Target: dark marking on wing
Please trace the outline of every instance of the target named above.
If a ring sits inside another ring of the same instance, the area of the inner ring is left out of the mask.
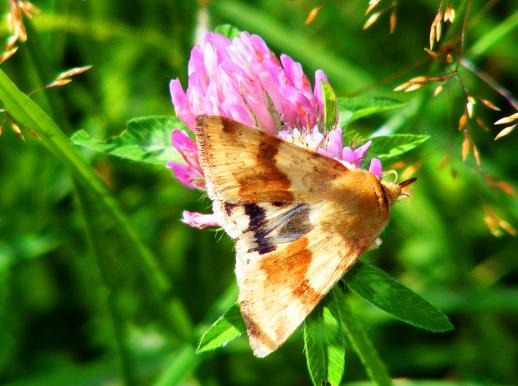
[[[222,118],[221,121],[223,128],[223,132],[227,133],[228,134],[234,134],[236,131],[238,125],[237,122],[233,121],[234,120],[226,119]]]
[[[244,204],[244,209],[249,218],[249,225],[245,232],[253,232],[255,240],[257,247],[251,249],[250,251],[256,251],[260,254],[264,254],[276,250],[275,246],[266,239],[267,234],[264,229],[266,222],[266,211],[257,204],[249,203],[251,204]]]
[[[227,216],[231,216],[235,207],[239,205],[239,204],[232,203],[228,202],[224,202],[224,209]]]
[[[244,231],[249,231],[256,232],[265,224],[266,214],[265,210],[258,205],[253,203],[244,204],[245,213],[249,216],[249,227]]]
[[[262,255],[277,250],[276,245],[282,243],[287,243],[298,239],[308,233],[312,228],[309,218],[309,206],[306,204],[299,204],[292,208],[288,208],[284,211],[276,212],[276,217],[267,218],[267,211],[259,204],[249,203],[243,205],[244,211],[249,219],[248,226],[243,233],[251,232],[253,235],[253,247],[248,250],[250,252],[257,252]]]
[[[276,250],[276,247],[272,244],[270,242],[267,238],[259,236],[256,235],[256,242],[258,246],[249,250],[249,252],[252,251],[257,251],[260,255],[268,253]]]

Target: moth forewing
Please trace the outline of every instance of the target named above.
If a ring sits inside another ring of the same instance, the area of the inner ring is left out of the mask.
[[[219,116],[198,116],[197,121],[196,133],[201,166],[204,171],[209,198],[232,202],[318,202],[319,195],[328,191],[333,180],[347,172],[346,168],[336,160],[321,156],[317,153],[295,145],[262,131]]]

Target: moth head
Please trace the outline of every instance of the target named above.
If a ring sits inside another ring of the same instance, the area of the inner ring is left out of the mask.
[[[390,205],[397,201],[401,197],[409,197],[409,193],[403,191],[403,188],[411,184],[417,180],[415,177],[404,181],[400,183],[394,182],[382,182],[382,185],[387,195]]]

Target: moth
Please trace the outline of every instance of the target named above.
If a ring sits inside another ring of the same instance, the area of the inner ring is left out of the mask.
[[[409,180],[400,184],[380,182],[376,176],[363,169],[349,169],[338,161],[291,143],[262,131],[223,117],[202,115],[197,118],[196,132],[200,162],[204,172],[208,196],[213,202],[214,213],[228,235],[235,240],[236,258],[235,269],[239,291],[238,300],[252,350],[257,357],[264,357],[279,348],[327,293],[356,261],[362,253],[374,243],[389,219],[391,205],[404,193],[401,189],[416,179]]]

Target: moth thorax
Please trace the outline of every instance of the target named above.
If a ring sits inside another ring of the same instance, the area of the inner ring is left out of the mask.
[[[399,184],[388,182],[389,183],[383,182],[382,181],[382,185],[385,190],[387,197],[389,201],[389,204],[393,204],[400,197],[402,193],[401,188]]]

